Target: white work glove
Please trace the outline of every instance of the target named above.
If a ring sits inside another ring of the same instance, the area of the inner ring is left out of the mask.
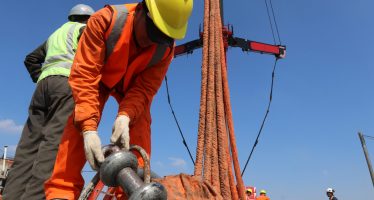
[[[121,144],[121,145],[124,149],[129,150],[129,145],[130,147],[129,141],[130,143],[129,128],[130,119],[128,116],[124,115],[119,115],[116,119],[113,126],[112,134],[111,138],[111,142],[115,144]]]
[[[99,163],[100,165],[103,161],[104,163],[104,156],[101,148],[101,142],[97,131],[86,131],[84,132],[83,133],[84,143],[84,147],[86,158],[90,165],[92,169],[97,170],[99,169]]]

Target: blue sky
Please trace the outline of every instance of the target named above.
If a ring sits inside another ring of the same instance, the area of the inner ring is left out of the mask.
[[[326,199],[324,190],[328,187],[334,187],[340,199],[373,199],[374,192],[362,149],[357,135],[358,131],[374,136],[374,94],[373,90],[374,76],[374,37],[374,2],[367,0],[319,0],[311,1],[289,0],[287,1],[273,1],[282,41],[287,47],[287,58],[279,62],[276,75],[272,108],[258,145],[243,178],[247,185],[253,185],[260,189],[267,189],[269,196],[273,199],[286,200],[307,200]],[[0,82],[2,93],[0,104],[0,146],[9,145],[12,155],[19,138],[22,127],[27,117],[27,110],[35,86],[32,82],[23,64],[24,57],[45,40],[57,28],[66,21],[66,16],[70,8],[78,3],[87,3],[97,10],[107,4],[119,4],[133,1],[77,1],[73,0],[55,1],[39,0],[37,1],[3,1],[0,20],[2,27],[0,33],[0,55],[1,65]],[[239,49],[230,49],[228,53],[228,68],[231,97],[240,163],[243,167],[256,136],[268,102],[272,65],[274,61],[273,56],[250,53],[244,53]],[[201,50],[197,50],[192,55],[176,58],[170,67],[168,74],[169,84],[173,105],[190,149],[195,154],[200,92],[200,80]],[[152,129],[152,169],[162,175],[181,173],[193,173],[193,166],[183,145],[167,103],[165,84],[163,85],[155,99],[152,109],[153,120]],[[225,23],[233,24],[236,36],[263,42],[272,43],[272,37],[266,12],[266,8],[263,0],[238,0],[233,3],[225,0]],[[103,142],[108,144],[112,124],[117,110],[115,102],[112,98],[107,105],[99,131]],[[196,0],[194,12],[191,18],[187,36],[181,43],[197,38],[199,26],[202,22],[203,1]],[[374,140],[367,140],[367,145],[374,163]],[[91,177],[93,173],[85,173],[86,179]]]

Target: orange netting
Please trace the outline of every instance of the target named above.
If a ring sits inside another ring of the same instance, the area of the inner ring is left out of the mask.
[[[185,174],[178,174],[180,175],[167,176],[163,178],[159,179],[154,179],[152,180],[158,182],[166,187],[168,195],[167,200],[180,200],[184,199],[193,200],[223,200],[222,196],[218,193],[214,189],[209,182],[203,181],[193,176]]]

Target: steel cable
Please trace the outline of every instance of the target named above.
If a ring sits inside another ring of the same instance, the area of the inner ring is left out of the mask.
[[[267,1],[268,0],[264,0],[265,2],[267,13],[270,25],[270,26],[272,33],[274,44],[276,44],[275,33],[274,35],[273,25],[271,19],[270,12],[269,11],[269,7]]]
[[[369,139],[374,140],[374,137],[372,136],[366,135],[362,135],[366,138]]]
[[[193,158],[189,148],[186,141],[183,133],[180,126],[175,113],[172,105],[169,90],[167,76],[165,76],[165,80],[167,95],[168,102],[171,112],[173,116],[178,129],[183,141],[182,142],[186,148],[193,164],[194,166],[195,164],[195,162]]]
[[[272,0],[270,0],[270,4],[272,12],[274,22],[278,38],[280,46],[281,44],[282,46],[282,43],[280,37],[279,31],[276,18],[275,15],[274,8],[273,10]]]
[[[261,125],[258,133],[254,144],[250,153],[248,157],[245,165],[241,174],[242,177],[244,173],[250,160],[255,148],[257,145],[265,123],[269,113],[272,101],[273,92],[274,84],[275,72],[277,64],[278,59],[276,59],[273,68],[272,75],[271,86],[270,90],[269,101],[266,112]]]

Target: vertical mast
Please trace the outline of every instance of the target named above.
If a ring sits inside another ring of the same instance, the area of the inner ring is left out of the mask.
[[[221,17],[222,27],[224,24],[224,13],[223,8],[224,4],[223,6],[223,0],[220,0],[220,9]]]
[[[365,141],[363,134],[359,132],[358,134],[361,142],[362,146],[365,156],[369,170],[373,184],[374,187],[374,174],[371,163],[367,149]]]
[[[4,176],[5,174],[5,166],[7,154],[7,146],[4,146],[4,150],[3,161],[2,169]]]

